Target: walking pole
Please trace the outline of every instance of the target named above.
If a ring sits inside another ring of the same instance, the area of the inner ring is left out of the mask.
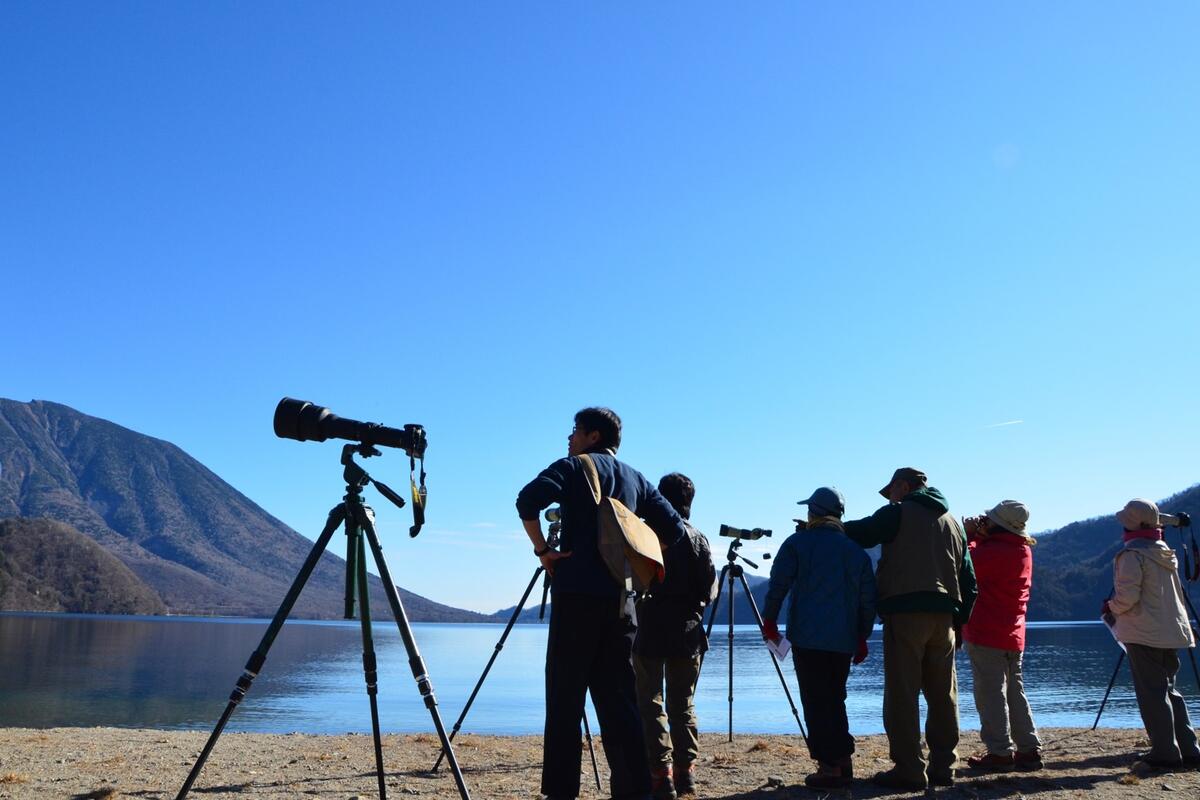
[[[1126,654],[1125,650],[1122,649],[1108,685],[1091,730],[1095,731],[1115,683],[1117,676]]]

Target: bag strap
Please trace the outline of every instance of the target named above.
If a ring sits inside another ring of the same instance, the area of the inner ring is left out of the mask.
[[[595,504],[599,505],[603,496],[600,485],[598,472],[594,462],[589,454],[584,453],[577,456],[584,468],[584,472],[591,490]]]

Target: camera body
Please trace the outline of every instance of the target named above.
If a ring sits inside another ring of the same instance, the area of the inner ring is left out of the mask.
[[[750,529],[746,529],[736,528],[728,525],[722,524],[719,530],[719,536],[747,540],[756,540],[763,537],[771,537],[773,532],[769,529],[756,528]]]

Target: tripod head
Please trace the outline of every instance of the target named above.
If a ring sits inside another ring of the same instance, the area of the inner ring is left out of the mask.
[[[758,569],[760,565],[737,552],[745,541],[741,538],[733,538],[726,555],[727,563],[732,569],[740,571],[742,568],[735,563],[739,560],[744,562],[753,568]],[[771,557],[769,553],[765,553],[761,556],[763,560],[769,560]]]
[[[405,499],[385,484],[372,478],[354,459],[355,454],[365,458],[383,455],[374,445],[368,442],[343,445],[341,463],[345,466],[344,475],[347,486],[348,496],[360,496],[362,488],[369,484],[373,485],[381,494],[398,508],[404,508]],[[425,484],[425,475],[422,458],[419,487],[410,470],[410,480],[412,484],[413,510],[414,523],[409,530],[410,537],[416,537],[424,523],[424,511],[427,495]]]

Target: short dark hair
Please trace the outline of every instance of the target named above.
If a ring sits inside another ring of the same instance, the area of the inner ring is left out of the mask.
[[[574,420],[577,427],[586,432],[596,432],[601,435],[598,443],[601,447],[615,451],[619,448],[621,440],[621,429],[622,425],[620,417],[613,410],[603,407],[587,407],[576,413]]]
[[[661,478],[658,485],[658,490],[671,504],[684,519],[690,519],[691,506],[695,495],[695,489],[693,481],[685,475],[676,472],[665,475]]]

